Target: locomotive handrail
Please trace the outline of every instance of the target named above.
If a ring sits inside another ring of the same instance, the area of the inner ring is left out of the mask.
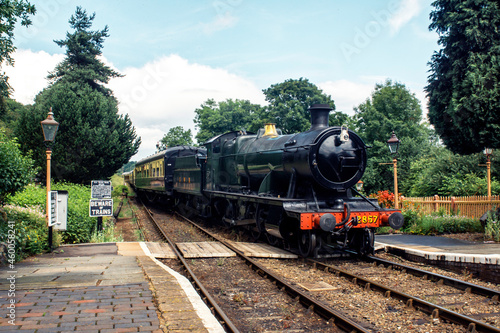
[[[353,187],[351,187],[351,191],[352,190],[355,192],[367,202],[374,207],[376,211],[381,211],[382,209],[382,208],[376,205],[372,202],[365,196],[358,191]]]

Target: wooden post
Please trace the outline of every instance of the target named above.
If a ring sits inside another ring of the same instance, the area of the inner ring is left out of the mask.
[[[50,221],[49,220],[50,201],[51,181],[51,148],[47,147],[46,151],[47,161],[46,183],[46,195],[47,199],[46,206],[46,217],[48,229],[48,240],[49,250],[51,253],[52,249],[52,237],[53,239],[52,230],[52,226],[49,226]]]
[[[436,195],[434,197],[434,209],[436,213],[439,209],[439,197],[440,196]]]

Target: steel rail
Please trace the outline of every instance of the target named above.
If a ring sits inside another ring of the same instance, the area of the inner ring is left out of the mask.
[[[339,276],[351,279],[352,282],[363,287],[367,290],[373,290],[381,292],[387,297],[391,297],[403,301],[408,307],[412,307],[427,313],[431,315],[434,318],[441,318],[450,322],[458,324],[467,328],[468,332],[500,333],[500,328],[495,327],[485,323],[442,307],[383,285],[352,273],[335,266],[322,263],[312,259],[307,259],[312,265],[327,272],[332,272]]]
[[[204,299],[209,305],[215,313],[216,316],[218,317],[221,324],[228,332],[233,332],[235,333],[240,332],[238,329],[227,316],[210,294],[208,291],[199,280],[189,266],[187,262],[177,248],[173,242],[168,236],[161,228],[157,222],[153,217],[150,211],[144,206],[147,213],[148,218],[153,222],[162,235],[169,244],[178,258],[181,262],[188,274],[189,279],[195,284],[198,291],[202,293]]]
[[[265,267],[247,256],[241,251],[229,243],[200,226],[194,222],[179,214],[183,219],[192,224],[211,237],[228,247],[247,263],[249,267],[256,271],[259,275],[272,281],[278,289],[285,292],[293,298],[300,302],[307,308],[312,310],[325,319],[333,323],[338,327],[350,333],[368,333],[373,331],[366,328],[348,318],[343,314],[333,309],[324,303],[314,299],[308,295],[302,292],[298,289],[294,287]]]
[[[498,302],[500,298],[500,292],[492,289],[477,285],[457,279],[420,269],[372,256],[367,256],[365,260],[381,265],[392,266],[392,269],[398,269],[404,272],[435,282],[453,287],[469,293],[475,294],[486,297],[491,298],[493,302]]]

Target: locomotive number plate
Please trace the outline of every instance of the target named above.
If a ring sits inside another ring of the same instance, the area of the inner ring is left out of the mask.
[[[358,215],[358,223],[363,224],[368,224],[377,223],[378,221],[378,215]]]

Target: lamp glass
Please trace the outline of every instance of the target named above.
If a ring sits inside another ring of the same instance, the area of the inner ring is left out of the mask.
[[[390,150],[391,154],[397,154],[400,142],[400,141],[396,136],[394,132],[392,132],[392,134],[390,138],[387,142],[388,146]]]
[[[483,152],[485,156],[486,155],[491,155],[493,150],[492,148],[485,148]]]

